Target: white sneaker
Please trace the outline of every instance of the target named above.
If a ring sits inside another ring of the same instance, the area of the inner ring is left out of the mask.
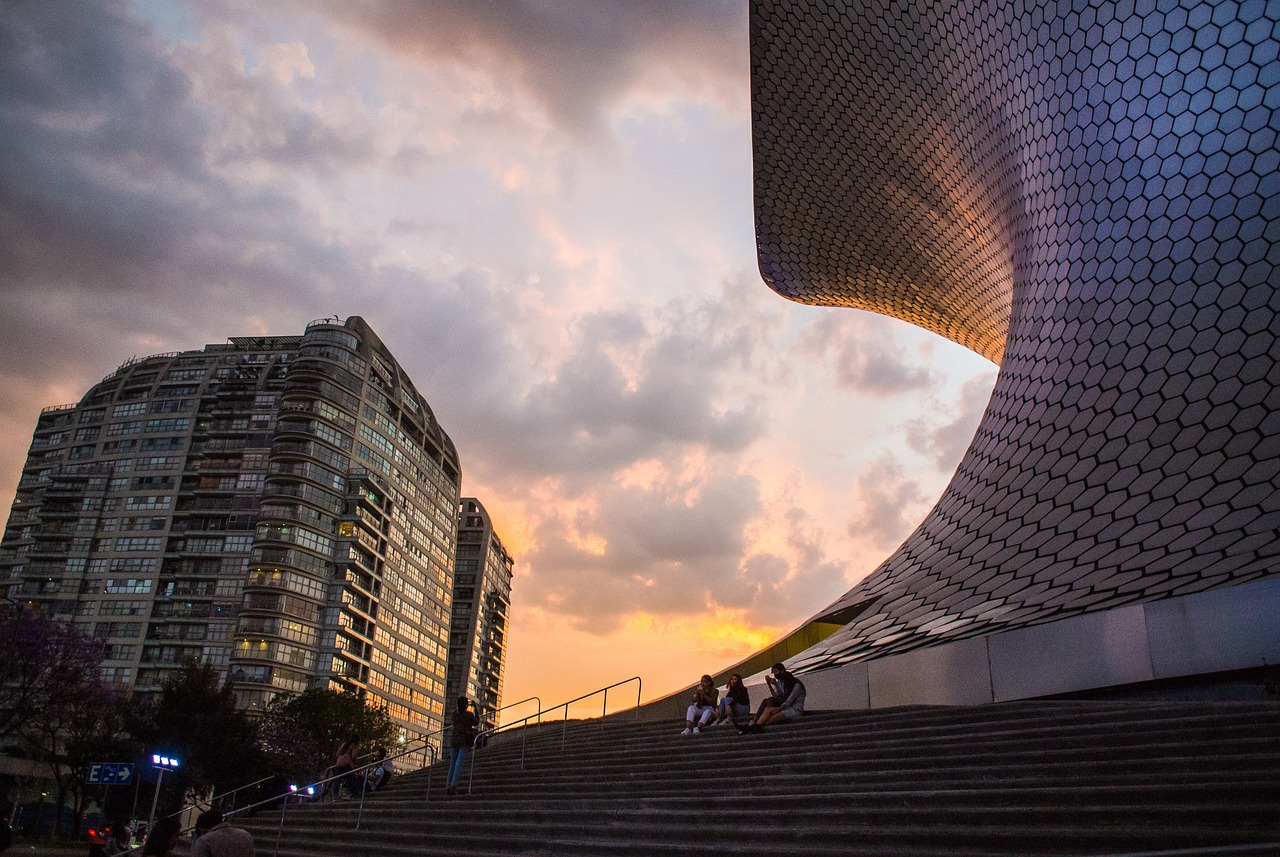
[[[700,727],[694,727],[693,729],[693,733],[698,735],[701,731]]]
[[[687,727],[679,734],[684,735],[688,735],[692,734],[695,730],[694,730]]]

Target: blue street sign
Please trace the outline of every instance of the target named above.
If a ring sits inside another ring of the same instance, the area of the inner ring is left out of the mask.
[[[133,771],[134,767],[133,763],[91,763],[88,768],[86,776],[86,783],[91,784],[114,785],[127,785],[132,783]]]

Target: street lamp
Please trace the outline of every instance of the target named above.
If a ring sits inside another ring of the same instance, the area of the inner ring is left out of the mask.
[[[154,823],[159,793],[164,773],[166,770],[179,768],[180,762],[178,758],[160,754],[152,754],[152,767],[158,771],[156,785],[147,828],[148,836]]]

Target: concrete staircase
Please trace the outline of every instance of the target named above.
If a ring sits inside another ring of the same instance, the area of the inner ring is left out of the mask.
[[[528,735],[526,764],[520,769],[520,739],[512,735],[477,753],[473,794],[444,798],[442,765],[435,766],[429,797],[426,771],[405,775],[366,802],[358,831],[356,802],[312,803],[289,809],[277,853],[290,857],[401,855],[680,855],[716,853],[916,857],[1022,855],[1211,854],[1280,854],[1280,703],[1032,701],[970,708],[906,708],[865,712],[814,712],[796,723],[741,737],[729,726],[690,736],[677,735],[682,723],[636,723],[624,718],[539,726]],[[278,812],[241,822],[255,834],[259,857],[276,853]]]

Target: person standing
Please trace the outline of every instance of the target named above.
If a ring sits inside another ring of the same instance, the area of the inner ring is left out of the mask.
[[[478,718],[470,709],[470,701],[464,696],[458,698],[452,722],[450,748],[451,746],[451,756],[446,783],[446,796],[456,796],[456,787],[467,755],[471,750],[478,733]]]
[[[145,841],[142,852],[143,857],[168,857],[172,854],[180,836],[181,825],[176,818],[166,817],[155,822],[146,833]]]
[[[327,788],[330,793],[342,797],[350,796],[354,791],[351,773],[355,768],[359,757],[360,744],[358,735],[352,734],[339,748],[330,776],[340,778],[331,781]]]
[[[211,809],[199,814],[196,823],[196,831],[197,835],[190,852],[191,857],[255,857],[253,837],[247,831],[232,826],[224,820],[222,812],[216,809]]]

